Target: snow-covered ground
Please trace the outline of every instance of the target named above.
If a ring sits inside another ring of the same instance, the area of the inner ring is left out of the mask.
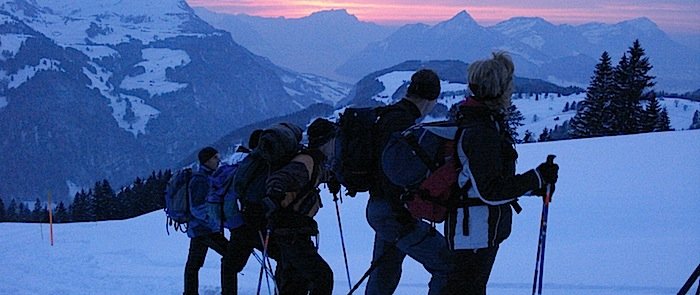
[[[700,173],[700,130],[694,130],[528,144],[517,146],[520,153],[518,165],[521,172],[536,166],[552,152],[561,167],[560,178],[550,209],[544,282],[544,294],[675,294],[700,261],[700,182],[697,177]],[[2,238],[0,245],[0,294],[53,294],[57,295],[104,294],[181,294],[183,270],[188,246],[187,236],[179,233],[165,234],[165,213],[158,211],[131,220],[54,225],[55,244],[49,245],[49,225],[0,223]],[[489,294],[529,294],[533,275],[541,205],[540,199],[526,197],[520,200],[525,211],[514,217],[513,235],[501,245],[489,286]],[[352,282],[356,282],[370,264],[373,234],[364,218],[366,195],[360,195],[353,199],[347,197],[340,206]],[[320,251],[332,267],[335,275],[335,294],[345,294],[348,290],[335,209],[331,196],[324,190],[324,206],[317,217],[321,228]],[[426,294],[428,273],[409,258],[404,264],[404,271],[397,294]],[[214,294],[219,291],[219,256],[212,252],[200,274],[201,294]],[[239,277],[241,294],[256,294],[259,264],[252,258]]]

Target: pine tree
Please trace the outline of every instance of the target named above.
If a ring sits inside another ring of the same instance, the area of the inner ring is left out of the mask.
[[[18,205],[18,221],[23,222],[27,222],[32,220],[32,213],[28,205],[27,205],[23,202],[19,202]]]
[[[8,221],[6,219],[6,212],[5,205],[1,197],[0,200],[0,222]]]
[[[68,210],[66,209],[65,205],[62,200],[56,208],[53,219],[54,219],[54,222],[59,223],[67,222],[70,221]]]
[[[642,111],[640,119],[640,132],[651,132],[658,131],[657,128],[660,124],[660,115],[661,109],[660,104],[658,100],[654,94],[649,99],[647,107]]]
[[[579,103],[579,108],[575,116],[571,119],[569,132],[573,138],[591,137],[608,135],[608,123],[612,116],[608,109],[613,97],[612,89],[614,81],[613,78],[613,70],[610,57],[607,52],[603,52],[600,58],[600,62],[595,67],[594,74],[588,87],[585,100]]]
[[[13,197],[10,202],[7,208],[6,215],[6,220],[10,222],[14,222],[19,221],[18,218],[18,206],[16,201]]]
[[[43,206],[40,200],[37,198],[34,205],[34,209],[32,211],[31,217],[31,221],[37,222],[41,222],[43,218],[44,207]]]
[[[654,77],[647,74],[652,68],[639,41],[635,40],[632,47],[622,57],[614,72],[614,77],[615,83],[614,90],[615,96],[611,106],[613,117],[611,130],[612,134],[630,134],[637,133],[641,130],[640,126],[641,124],[640,120],[642,109],[639,101],[645,89],[655,85]]]
[[[693,130],[694,129],[700,129],[700,111],[696,110],[694,113],[692,121],[690,127],[689,125],[689,129]]]
[[[665,107],[663,108],[662,108],[655,126],[654,127],[654,131],[668,131],[672,130],[671,125],[670,119],[668,115],[668,113]]]
[[[548,128],[546,127],[544,127],[543,131],[540,135],[538,141],[541,142],[549,141],[550,139],[550,132]]]
[[[524,135],[523,142],[526,143],[530,143],[535,142],[535,136],[530,130],[526,130]]]
[[[519,135],[516,129],[525,124],[521,122],[524,120],[524,116],[522,114],[517,108],[515,104],[511,104],[508,109],[506,117],[506,121],[509,133],[516,143],[521,143],[522,141],[518,139]]]
[[[569,102],[566,102],[566,103],[562,112],[568,112],[570,109]]]

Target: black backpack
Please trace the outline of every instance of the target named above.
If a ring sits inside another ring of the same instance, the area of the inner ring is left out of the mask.
[[[294,158],[301,150],[303,146],[301,145],[302,131],[299,127],[289,123],[280,123],[263,130],[257,145],[240,163],[233,179],[233,188],[241,205],[244,219],[247,223],[257,223],[262,222],[263,206],[262,201],[266,193],[266,185],[267,177],[273,172],[281,168]]]
[[[335,153],[331,169],[334,173],[336,180],[348,190],[348,194],[353,195],[357,192],[365,192],[369,190],[379,170],[379,143],[377,137],[377,123],[382,116],[388,112],[399,107],[394,105],[369,108],[347,108],[340,116],[338,122],[339,129],[336,139]]]

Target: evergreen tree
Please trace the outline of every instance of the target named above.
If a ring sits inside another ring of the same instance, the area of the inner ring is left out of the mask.
[[[519,135],[516,129],[525,124],[521,122],[524,120],[524,116],[522,114],[517,108],[515,104],[511,104],[508,109],[506,117],[506,121],[509,133],[516,143],[521,143],[522,141],[518,139]]]
[[[95,184],[93,197],[94,215],[94,220],[108,220],[114,218],[116,215],[116,205],[115,194],[108,181],[105,178],[102,182],[98,182]]]
[[[32,211],[31,217],[31,221],[37,222],[41,222],[43,218],[44,208],[40,200],[37,198],[34,205],[34,209]]]
[[[668,131],[672,130],[671,125],[670,119],[668,115],[668,113],[665,107],[663,108],[662,108],[655,126],[654,127],[654,131]]]
[[[18,205],[18,221],[23,222],[28,222],[32,220],[32,211],[30,210],[28,205],[27,205],[23,202],[19,202]]]
[[[700,129],[700,111],[696,110],[694,113],[692,121],[690,127],[689,125],[689,129],[693,130],[694,129]]]
[[[593,76],[587,90],[586,97],[579,105],[576,115],[571,119],[569,132],[573,138],[602,136],[607,134],[609,129],[608,122],[612,119],[612,114],[608,108],[613,97],[612,88],[614,83],[613,76],[613,70],[610,57],[607,52],[603,52],[600,58],[600,62],[596,65]]]
[[[569,102],[566,102],[566,103],[562,112],[566,112],[570,110]]]
[[[0,200],[0,222],[8,221],[6,219],[6,212],[5,205],[1,197]]]
[[[544,127],[543,131],[540,135],[538,141],[541,142],[549,141],[550,139],[550,132],[548,128],[546,127]]]
[[[18,206],[16,201],[13,197],[10,202],[7,208],[6,215],[6,220],[10,222],[14,222],[18,221]]]
[[[649,99],[648,105],[647,106],[642,113],[642,115],[640,118],[640,132],[651,132],[658,131],[657,128],[660,124],[660,115],[661,109],[660,104],[658,100],[654,94]]]
[[[523,142],[526,143],[530,143],[535,142],[535,136],[530,130],[526,130],[524,135]]]
[[[53,218],[54,222],[58,223],[62,223],[70,221],[68,210],[66,208],[63,202],[64,201],[61,201],[56,208],[55,213],[54,211]]]
[[[611,134],[630,134],[637,133],[641,130],[640,125],[640,120],[642,109],[639,101],[646,88],[655,86],[654,77],[647,73],[653,68],[645,55],[644,49],[641,46],[639,40],[635,40],[632,47],[622,57],[614,72],[615,83],[613,88],[615,96],[611,104],[611,111],[614,116],[612,122]]]

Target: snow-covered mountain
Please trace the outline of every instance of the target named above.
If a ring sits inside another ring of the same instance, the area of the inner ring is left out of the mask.
[[[561,85],[585,86],[591,77],[594,67],[604,50],[609,52],[615,64],[635,39],[639,39],[654,68],[650,74],[657,76],[657,88],[665,91],[683,92],[696,89],[700,83],[700,52],[675,42],[653,22],[647,18],[632,19],[613,24],[589,23],[578,25],[555,25],[541,18],[525,17],[515,17],[492,26],[481,26],[464,10],[449,19],[434,25],[410,24],[397,28],[383,27],[392,31],[388,36],[377,33],[381,27],[370,23],[362,23],[344,11],[323,11],[301,19],[267,18],[238,15],[213,14],[204,10],[196,10],[203,18],[232,33],[235,39],[258,54],[271,58],[275,62],[299,71],[310,72],[336,78],[344,75],[345,80],[354,82],[368,74],[408,60],[438,60],[453,59],[468,62],[487,57],[493,50],[506,50],[512,53],[516,64],[516,71],[519,76],[546,80]]]
[[[549,295],[675,295],[700,261],[700,222],[695,213],[700,211],[700,184],[697,180],[700,170],[700,130],[692,130],[518,145],[518,171],[523,172],[539,164],[551,153],[557,155],[556,161],[560,166],[560,176],[549,212],[543,292]],[[3,239],[0,245],[3,266],[0,270],[0,294],[27,295],[43,294],[100,295],[181,294],[184,267],[189,241],[183,233],[165,233],[165,213],[159,211],[128,220],[53,225],[54,245],[50,245],[49,226],[45,224],[0,223]],[[537,198],[523,197],[520,201],[524,211],[513,217],[513,233],[501,244],[488,287],[488,293],[505,295],[530,294],[532,283],[542,202]],[[362,193],[354,198],[345,197],[339,205],[352,283],[356,283],[371,263],[373,233],[365,220],[366,193]],[[334,271],[334,294],[347,294],[348,288],[335,208],[331,194],[323,187],[321,195],[325,205],[316,216],[320,229],[319,251]],[[396,295],[426,294],[429,276],[422,266],[407,257]],[[219,274],[220,258],[214,251],[210,251],[200,274],[200,294],[217,294],[220,290]],[[239,276],[240,294],[256,294],[260,264],[252,257]],[[264,281],[262,294],[268,294]]]
[[[202,146],[212,142],[233,129],[262,119],[293,112],[315,103],[333,104],[348,95],[348,85],[310,74],[301,74],[276,66],[267,59],[254,54],[233,41],[229,33],[214,28],[195,15],[193,10],[182,0],[139,1],[133,0],[114,1],[104,0],[90,1],[2,0],[0,4],[0,157],[0,179],[7,179],[0,184],[0,196],[33,199],[50,191],[56,196],[68,196],[70,187],[91,186],[92,182],[105,178],[117,184],[133,180],[136,175],[147,175],[151,170],[167,168]]]
[[[213,26],[230,32],[234,40],[256,54],[267,57],[276,64],[290,68],[296,71],[312,73],[335,79],[344,80],[351,83],[356,81],[335,73],[335,69],[348,59],[350,53],[358,52],[370,43],[386,38],[395,28],[359,21],[354,15],[350,15],[345,9],[320,11],[301,18],[265,18],[241,14],[235,15],[213,12],[204,8],[194,8],[198,15]]]

